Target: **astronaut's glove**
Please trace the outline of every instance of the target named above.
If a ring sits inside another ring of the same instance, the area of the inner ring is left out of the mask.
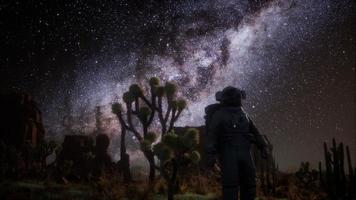
[[[267,159],[269,154],[267,147],[265,147],[261,149],[261,156],[263,159]]]
[[[213,171],[216,173],[221,173],[221,164],[220,166],[219,162],[217,162],[214,164]]]

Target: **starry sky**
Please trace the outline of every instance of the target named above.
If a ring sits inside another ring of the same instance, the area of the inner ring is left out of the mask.
[[[204,0],[96,1],[77,0],[73,1],[22,1],[14,0],[0,2],[0,33],[1,49],[0,62],[1,90],[23,90],[34,96],[43,112],[45,126],[49,135],[55,138],[63,136],[63,119],[69,112],[73,115],[76,129],[89,133],[93,131],[95,125],[94,106],[102,106],[105,130],[113,139],[118,137],[118,125],[110,111],[110,104],[119,99],[129,85],[136,82],[143,83],[153,75],[179,84],[179,95],[188,98],[189,108],[183,114],[177,125],[199,126],[203,124],[204,106],[214,102],[214,93],[229,85],[239,87],[247,91],[247,98],[244,104],[245,110],[251,115],[261,132],[269,137],[275,148],[275,155],[281,169],[287,170],[295,168],[302,161],[309,161],[314,164],[323,159],[322,143],[334,137],[350,146],[352,153],[356,155],[356,71],[356,16],[356,6],[353,0],[268,0],[224,0],[208,1]]]

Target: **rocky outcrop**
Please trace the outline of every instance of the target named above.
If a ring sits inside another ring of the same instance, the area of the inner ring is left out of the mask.
[[[0,102],[2,117],[0,121],[0,140],[6,144],[20,148],[26,143],[28,143],[35,147],[43,140],[45,135],[45,131],[42,120],[42,114],[37,104],[34,100],[31,95],[25,93],[19,92],[9,92],[5,93],[0,93]]]

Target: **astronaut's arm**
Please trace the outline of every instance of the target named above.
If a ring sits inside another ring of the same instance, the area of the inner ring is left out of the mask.
[[[255,142],[257,146],[260,150],[265,150],[267,147],[267,143],[266,141],[260,133],[259,131],[251,119],[249,117],[250,125],[249,123],[250,129],[250,131],[253,135],[255,139]]]

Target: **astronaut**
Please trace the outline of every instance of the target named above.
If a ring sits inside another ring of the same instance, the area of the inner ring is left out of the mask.
[[[223,200],[238,200],[238,191],[240,191],[240,200],[254,200],[256,196],[256,176],[254,162],[250,150],[253,143],[257,145],[263,158],[267,158],[267,144],[261,135],[251,119],[242,107],[241,99],[245,99],[245,92],[239,89],[230,86],[223,89],[223,91],[216,93],[216,98],[220,103],[210,105],[206,107],[206,123],[207,137],[205,145],[206,153],[206,159],[208,167],[213,167],[217,158],[221,166],[221,177],[223,189]]]

